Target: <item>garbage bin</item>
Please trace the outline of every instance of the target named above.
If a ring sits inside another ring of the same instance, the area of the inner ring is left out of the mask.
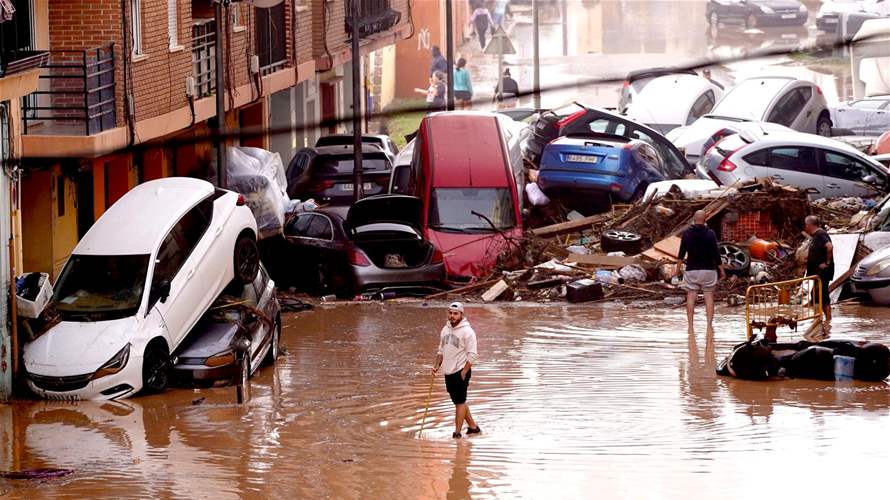
[[[16,307],[18,316],[25,318],[38,318],[45,308],[52,296],[53,291],[48,273],[26,273],[19,276],[16,280]]]

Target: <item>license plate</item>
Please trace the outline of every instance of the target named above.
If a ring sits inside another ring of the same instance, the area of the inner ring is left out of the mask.
[[[781,15],[782,20],[783,19],[793,19],[797,17],[797,15],[795,14],[785,14]]]
[[[342,190],[345,191],[349,192],[353,192],[354,188],[354,184],[350,183],[346,184],[342,184]],[[364,191],[368,191],[372,189],[372,183],[363,183],[363,189]]]
[[[566,154],[564,159],[568,162],[587,163],[595,164],[599,162],[599,157],[591,155]]]

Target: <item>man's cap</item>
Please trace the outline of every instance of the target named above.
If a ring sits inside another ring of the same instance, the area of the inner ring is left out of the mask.
[[[456,311],[462,313],[464,313],[464,306],[459,302],[454,302],[449,305],[448,310],[451,311]]]

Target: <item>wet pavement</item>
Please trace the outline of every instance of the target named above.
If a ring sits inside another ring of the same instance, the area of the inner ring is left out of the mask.
[[[451,440],[453,410],[441,380],[436,378],[423,437],[418,436],[431,378],[429,372],[444,314],[441,305],[367,303],[321,306],[314,311],[286,317],[282,341],[287,353],[274,367],[264,367],[253,379],[249,404],[236,406],[234,389],[171,390],[161,395],[107,403],[20,402],[0,406],[0,471],[60,466],[76,470],[72,476],[44,481],[0,481],[0,496],[11,498],[56,497],[198,497],[463,498],[470,497],[533,498],[587,497],[612,498],[819,498],[881,495],[890,449],[887,430],[890,387],[885,383],[803,381],[747,382],[716,377],[713,367],[742,336],[742,309],[720,309],[716,337],[686,335],[684,311],[616,305],[516,305],[467,308],[479,338],[480,362],[474,367],[469,403],[484,433],[461,441]],[[890,309],[847,305],[837,308],[834,335],[890,342]]]

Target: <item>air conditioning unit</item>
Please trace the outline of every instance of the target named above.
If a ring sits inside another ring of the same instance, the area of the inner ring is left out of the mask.
[[[185,90],[186,96],[190,98],[195,97],[196,93],[196,79],[192,76],[187,76],[185,80]]]
[[[250,59],[249,70],[251,74],[258,74],[260,71],[260,64],[259,59],[257,55],[252,55]]]

